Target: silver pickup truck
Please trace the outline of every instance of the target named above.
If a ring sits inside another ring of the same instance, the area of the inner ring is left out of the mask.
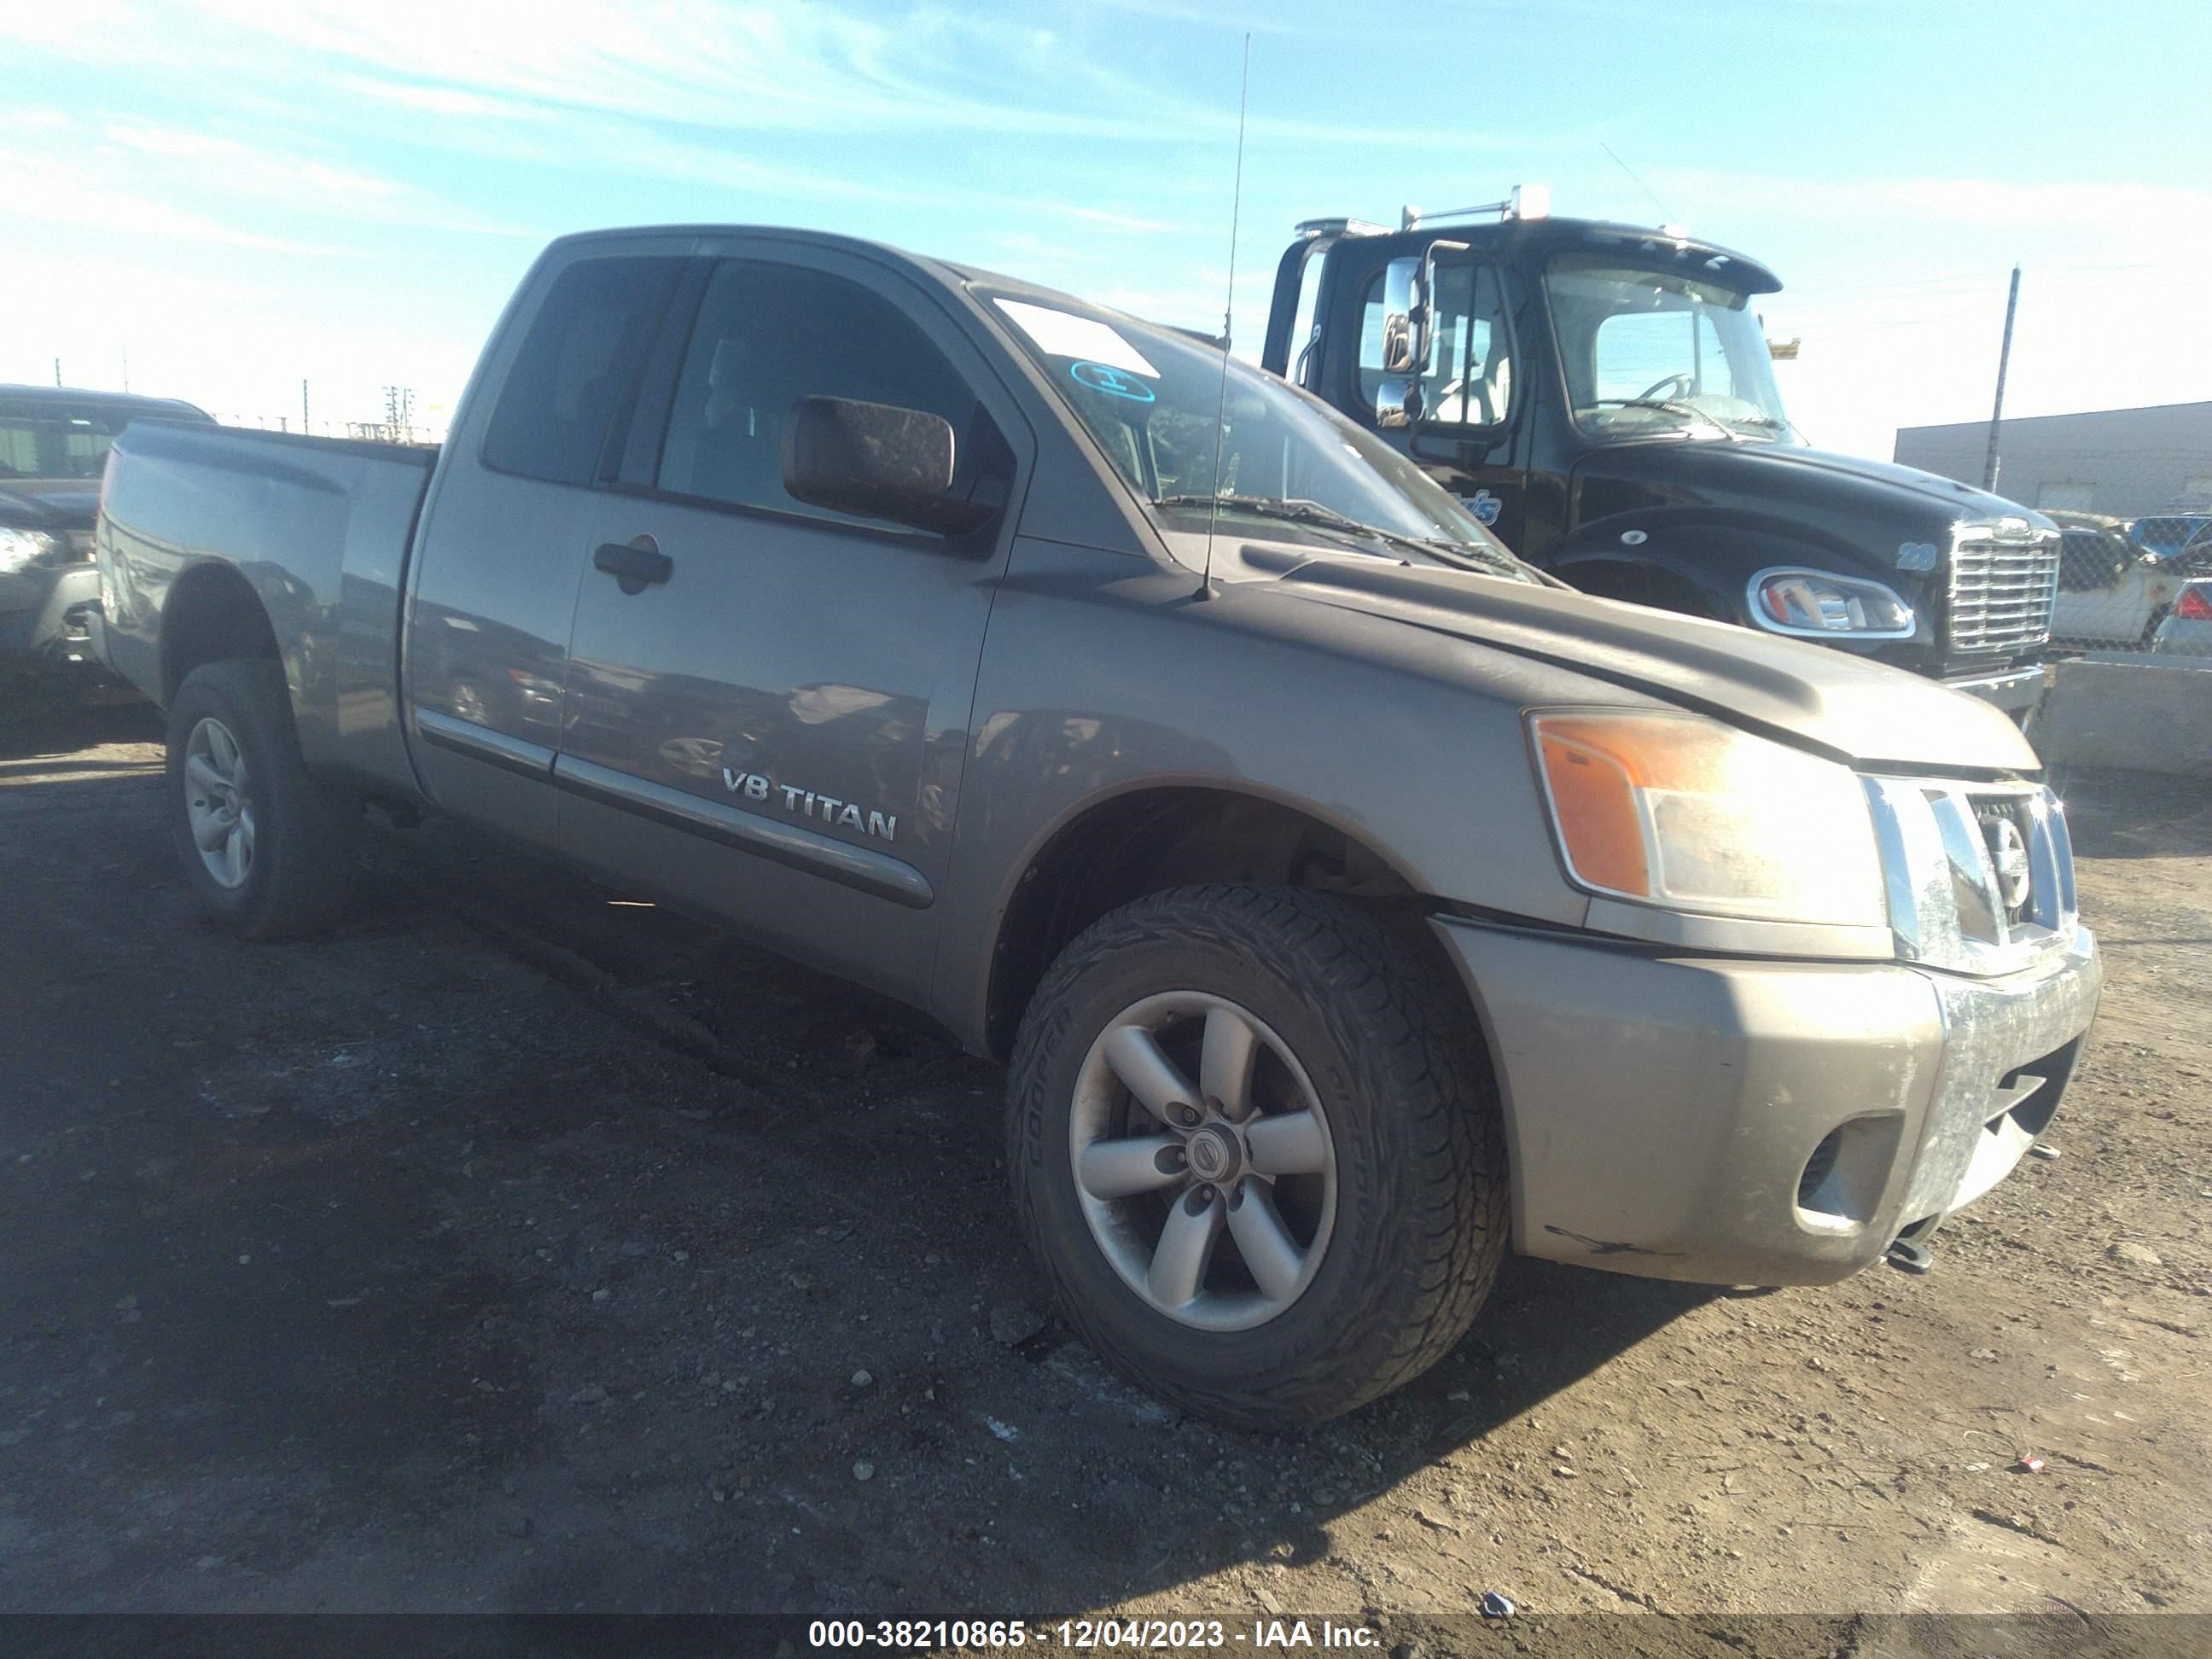
[[[684,227],[559,240],[520,287],[438,452],[138,422],[116,447],[97,542],[108,659],[168,712],[168,800],[185,872],[211,918],[246,938],[302,933],[339,915],[365,803],[450,814],[927,1011],[975,1051],[1009,1059],[1008,1158],[1020,1220],[1069,1317],[1128,1375],[1187,1408],[1251,1425],[1317,1421],[1406,1382],[1444,1353],[1473,1322],[1506,1250],[1634,1273],[1755,1285],[1834,1281],[1919,1240],[2006,1174],[2057,1109],[2098,1000],[2100,964],[2077,910],[2064,819],[2021,732],[1990,706],[1837,652],[1566,592],[1522,566],[1413,465],[1304,394],[1188,337],[991,274],[811,233]]]

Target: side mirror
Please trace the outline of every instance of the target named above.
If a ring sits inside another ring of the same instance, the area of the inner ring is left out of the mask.
[[[1382,429],[1401,429],[1418,424],[1423,411],[1423,398],[1419,382],[1410,375],[1386,374],[1377,384],[1374,415],[1376,425]]]
[[[1426,320],[1423,287],[1424,260],[1411,257],[1391,259],[1385,267],[1382,296],[1382,366],[1386,376],[1417,374],[1427,357]]]
[[[881,520],[952,537],[979,529],[999,515],[1000,505],[994,501],[957,499],[949,495],[955,471],[955,434],[948,421],[926,411],[849,399],[810,396],[796,402],[787,427],[781,460],[784,489],[795,500],[854,516]]]

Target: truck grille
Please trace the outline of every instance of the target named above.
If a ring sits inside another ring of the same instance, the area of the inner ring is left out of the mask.
[[[2027,540],[1960,539],[1954,547],[1949,587],[1950,649],[1954,653],[2007,652],[2044,643],[2048,640],[2060,564],[2060,544],[2055,535]]]
[[[2008,973],[2028,967],[2074,942],[2079,910],[2071,849],[2063,805],[2047,787],[1877,777],[1866,780],[1888,879],[1890,921],[1902,955],[1930,966],[1976,974]]]

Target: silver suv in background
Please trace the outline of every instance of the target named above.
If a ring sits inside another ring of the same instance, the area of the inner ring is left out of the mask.
[[[184,402],[58,387],[0,386],[0,680],[40,673],[92,672],[98,665],[98,576],[93,562],[94,532],[101,477],[110,447],[133,419],[142,416],[209,423],[206,413]]]

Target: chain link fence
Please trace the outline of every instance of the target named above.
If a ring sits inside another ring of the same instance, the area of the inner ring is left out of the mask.
[[[2052,652],[2166,657],[2212,665],[2212,504],[2183,501],[2162,511],[2127,518],[2045,507],[2042,510],[2061,527],[2061,558],[2051,623]]]
[[[1998,431],[1996,493],[2044,514],[2060,527],[2062,538],[2051,627],[2051,655],[2212,665],[2212,401],[2007,419]],[[1989,463],[1990,436],[1986,422],[1899,429],[1895,459],[1978,486]]]

